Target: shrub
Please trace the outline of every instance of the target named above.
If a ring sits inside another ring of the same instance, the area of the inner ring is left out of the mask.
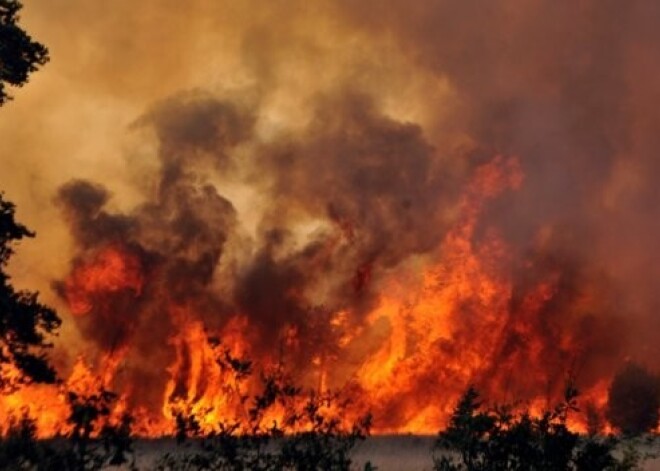
[[[267,374],[262,374],[262,391],[254,396],[243,394],[236,388],[240,403],[248,406],[239,419],[220,422],[211,433],[203,434],[196,417],[180,412],[175,416],[178,442],[182,443],[186,437],[197,437],[198,441],[188,445],[188,450],[177,453],[166,453],[159,462],[157,470],[236,470],[274,471],[295,469],[301,471],[331,470],[341,471],[351,469],[350,451],[369,434],[371,416],[362,417],[349,427],[345,426],[339,416],[346,408],[348,404],[333,393],[320,394],[312,391],[306,393],[293,385],[280,366]],[[252,363],[234,358],[226,350],[220,352],[216,359],[222,368],[231,370],[238,383],[247,379],[252,373]],[[266,423],[266,416],[275,408],[284,412],[281,423]]]
[[[23,410],[20,416],[14,416],[10,417],[6,430],[2,430],[3,436],[0,442],[0,469],[18,469],[25,468],[40,461],[42,457],[42,451],[36,439],[36,425],[34,420],[28,414],[28,410]]]
[[[660,379],[639,365],[629,363],[615,376],[608,392],[607,417],[611,424],[627,436],[635,436],[652,430],[658,425],[660,405]]]
[[[617,443],[613,438],[600,439],[594,436],[582,438],[567,427],[567,419],[572,412],[577,411],[577,390],[570,385],[566,388],[564,400],[553,409],[545,412],[536,418],[526,411],[515,413],[510,406],[484,408],[477,391],[473,388],[469,388],[456,406],[446,430],[440,433],[434,448],[434,470],[441,471],[546,471],[556,470],[579,471],[620,471],[637,469],[638,459],[628,453],[623,460],[617,460],[614,453]]]

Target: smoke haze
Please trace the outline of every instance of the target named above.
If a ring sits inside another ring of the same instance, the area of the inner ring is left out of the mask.
[[[648,1],[443,1],[252,1],[128,2],[93,4],[80,0],[26,2],[22,22],[31,35],[49,47],[52,59],[0,113],[0,186],[17,205],[19,218],[39,235],[20,249],[10,269],[18,286],[37,287],[66,321],[54,358],[64,373],[82,353],[93,363],[115,356],[122,365],[114,381],[120,391],[143,390],[133,405],[147,407],[177,398],[199,401],[206,386],[190,383],[194,361],[192,325],[220,335],[234,348],[263,363],[283,360],[307,386],[353,389],[356,398],[373,410],[381,430],[434,430],[462,388],[474,382],[498,398],[514,396],[538,402],[554,395],[570,370],[596,402],[623,361],[633,358],[658,371],[660,256],[655,244],[660,236],[658,63],[660,6]]]

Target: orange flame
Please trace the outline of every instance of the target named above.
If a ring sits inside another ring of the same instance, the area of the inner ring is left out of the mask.
[[[94,304],[94,296],[101,294],[115,292],[128,289],[134,291],[136,295],[140,293],[143,284],[143,280],[138,259],[132,256],[116,247],[110,246],[99,252],[91,259],[77,267],[65,283],[65,296],[72,314],[77,315],[85,315],[91,310]]]
[[[436,252],[435,263],[423,262],[407,271],[395,271],[382,282],[381,295],[376,307],[369,314],[366,325],[350,330],[350,312],[345,309],[330,316],[330,325],[339,332],[337,349],[349,355],[364,338],[377,339],[354,362],[353,370],[343,376],[357,410],[373,410],[377,432],[434,433],[444,425],[458,397],[470,383],[485,388],[484,395],[501,400],[516,399],[516,390],[509,390],[508,373],[530,367],[520,383],[534,393],[525,395],[531,410],[542,410],[552,398],[543,387],[546,376],[537,374],[534,366],[541,363],[545,348],[531,319],[539,319],[557,294],[559,278],[551,273],[527,290],[517,304],[518,317],[512,321],[513,281],[505,275],[513,262],[510,249],[494,227],[485,227],[485,236],[475,239],[484,205],[504,192],[518,189],[524,180],[516,158],[499,157],[479,168],[463,194],[455,223]],[[181,411],[197,416],[204,431],[212,429],[218,422],[229,417],[241,418],[246,412],[241,396],[259,387],[255,378],[243,384],[216,361],[218,353],[208,341],[210,333],[218,336],[234,356],[251,356],[249,319],[237,312],[220,332],[209,332],[195,314],[193,306],[172,301],[168,307],[175,333],[168,344],[174,353],[160,403],[148,411],[143,405],[133,408],[138,434],[153,436],[173,433],[173,416]],[[113,390],[115,377],[130,345],[100,360],[102,375],[95,374],[80,358],[61,387],[32,385],[0,399],[0,417],[5,417],[27,405],[36,418],[40,437],[66,432],[67,407],[64,390],[88,392],[102,386]],[[103,296],[126,290],[139,297],[146,279],[138,258],[118,246],[108,246],[77,266],[65,283],[65,297],[74,316],[88,315]],[[317,355],[308,361],[317,372],[319,390],[327,389],[334,362]],[[607,378],[602,379],[583,392],[585,397],[602,409],[605,405]],[[510,333],[525,344],[524,357],[506,354]],[[122,385],[118,410],[128,408],[136,385]],[[361,266],[355,281],[357,291],[372,278],[370,265]],[[559,337],[562,351],[577,351],[579,347],[570,336]],[[286,412],[283,406],[270,411],[266,421],[281,421]],[[299,333],[294,329],[287,330],[283,342],[294,345]],[[571,426],[583,431],[585,422],[577,419]],[[345,413],[344,420],[354,419],[358,414]],[[581,302],[593,302],[586,294]]]

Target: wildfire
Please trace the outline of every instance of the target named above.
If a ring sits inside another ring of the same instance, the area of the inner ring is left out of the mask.
[[[473,383],[494,400],[524,399],[533,410],[540,410],[557,398],[556,386],[580,352],[580,339],[569,330],[561,331],[551,318],[557,309],[587,310],[593,302],[589,292],[576,294],[571,306],[560,306],[563,280],[560,271],[546,270],[532,277],[529,286],[520,287],[507,275],[517,261],[496,227],[480,224],[484,206],[504,193],[515,191],[524,183],[518,160],[499,156],[478,168],[464,191],[458,209],[458,216],[431,260],[422,260],[413,268],[391,272],[381,280],[380,293],[363,325],[354,325],[351,307],[330,313],[326,321],[331,332],[338,332],[331,349],[323,351],[295,364],[304,369],[320,393],[343,377],[337,389],[349,394],[357,411],[371,410],[375,418],[375,432],[434,433],[444,425],[456,401],[467,386]],[[259,389],[259,376],[242,381],[218,359],[224,354],[209,340],[215,336],[234,358],[254,358],[264,369],[280,362],[282,351],[264,352],[254,344],[253,326],[247,313],[222,314],[226,319],[219,328],[206,325],[198,313],[200,298],[177,295],[178,286],[171,290],[151,281],[138,254],[115,242],[78,261],[64,284],[63,295],[73,316],[109,318],[111,322],[133,322],[130,316],[115,317],[114,308],[142,305],[145,297],[158,296],[157,315],[169,319],[169,340],[156,348],[169,360],[162,373],[160,404],[140,402],[141,386],[135,377],[128,382],[121,369],[146,347],[134,344],[125,328],[119,331],[123,337],[100,355],[95,369],[79,358],[63,384],[56,386],[30,385],[0,399],[0,413],[3,417],[27,407],[36,418],[40,437],[66,432],[67,391],[85,395],[103,387],[119,394],[115,416],[126,409],[136,417],[135,429],[144,436],[173,434],[175,414],[184,413],[197,417],[202,429],[212,429],[219,421],[246,416],[245,396]],[[284,348],[301,348],[305,333],[301,326],[284,325],[281,332],[274,332]],[[600,409],[604,407],[607,379],[601,378],[585,386],[584,396]],[[357,296],[374,278],[370,265],[361,265],[353,281]],[[285,406],[272,410],[263,422],[284,421]],[[167,280],[167,268],[156,264],[153,270]],[[572,427],[584,429],[584,421],[576,420]],[[129,297],[130,303],[116,304],[119,297]],[[346,413],[344,420],[355,418],[356,414]]]

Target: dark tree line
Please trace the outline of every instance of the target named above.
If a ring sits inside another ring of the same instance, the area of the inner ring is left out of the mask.
[[[28,33],[17,24],[20,18],[18,14],[22,7],[21,1],[16,0],[0,0],[0,106],[12,98],[6,89],[6,85],[20,87],[27,83],[29,76],[49,60],[48,49],[42,44],[33,40]]]
[[[660,378],[639,365],[629,362],[614,378],[608,392],[608,403],[606,413],[609,422],[625,436],[635,436],[652,431],[658,426],[660,415]]]
[[[46,359],[46,351],[51,345],[47,339],[59,328],[61,322],[55,311],[40,303],[36,292],[16,290],[12,285],[10,277],[7,273],[7,265],[17,243],[25,238],[34,237],[34,233],[15,220],[15,206],[0,193],[0,366],[11,364],[18,368],[21,377],[12,376],[0,378],[0,386],[4,389],[13,387],[22,382],[55,382],[55,372]],[[31,74],[48,61],[48,51],[45,46],[35,41],[17,24],[20,18],[18,14],[22,7],[21,2],[16,0],[0,0],[0,106],[11,98],[5,85],[19,87],[25,84]]]
[[[15,244],[24,238],[35,236],[27,228],[15,220],[15,207],[0,194],[0,364],[12,364],[22,373],[20,377],[9,376],[0,378],[0,385],[5,390],[16,386],[23,382],[32,382],[30,381],[53,383],[57,377],[45,354],[51,345],[47,339],[59,328],[61,321],[55,311],[39,302],[36,292],[16,290],[12,285],[10,276],[6,272],[7,264],[14,251]]]
[[[435,446],[435,471],[630,471],[640,469],[641,456],[633,449],[626,449],[621,457],[617,451],[619,443],[615,437],[582,436],[568,428],[569,415],[578,411],[577,399],[578,391],[568,384],[563,400],[556,407],[537,416],[526,411],[516,412],[509,406],[485,407],[477,391],[472,388],[468,389],[455,408],[447,429],[440,433]]]

